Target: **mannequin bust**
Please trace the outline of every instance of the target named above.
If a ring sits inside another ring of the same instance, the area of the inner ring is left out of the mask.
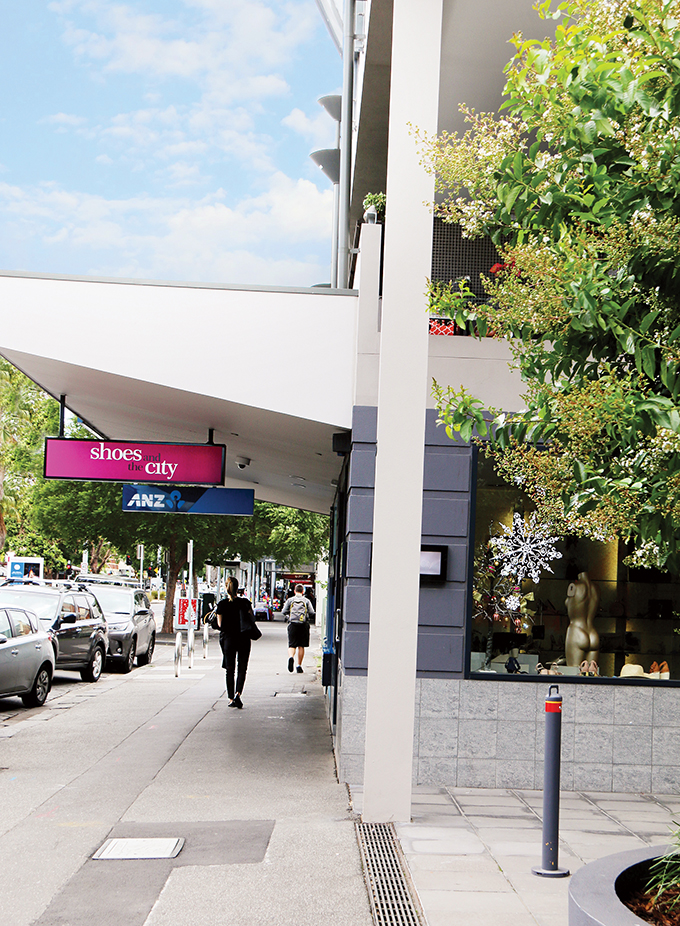
[[[598,662],[600,641],[598,632],[594,627],[594,619],[599,603],[599,594],[595,585],[590,581],[587,572],[578,573],[578,579],[570,584],[567,590],[566,607],[569,618],[569,626],[566,633],[565,644],[566,665],[579,666],[584,660]]]

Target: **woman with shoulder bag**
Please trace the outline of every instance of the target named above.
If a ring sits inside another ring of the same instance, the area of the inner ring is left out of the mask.
[[[227,581],[227,597],[219,602],[216,609],[217,624],[220,631],[220,644],[223,654],[222,666],[226,671],[226,686],[229,699],[229,707],[241,709],[243,705],[241,697],[245,683],[246,675],[252,640],[260,638],[261,634],[255,623],[252,607],[249,600],[238,596],[238,583],[235,577],[229,577]],[[236,665],[238,661],[238,671],[236,675]]]

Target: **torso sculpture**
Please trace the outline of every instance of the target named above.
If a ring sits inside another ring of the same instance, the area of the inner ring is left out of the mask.
[[[600,641],[598,633],[594,626],[594,619],[599,603],[599,594],[595,585],[590,581],[587,573],[583,572],[578,575],[578,579],[569,585],[567,591],[566,606],[569,619],[569,626],[566,633],[565,644],[566,665],[579,667],[584,660],[598,662]]]

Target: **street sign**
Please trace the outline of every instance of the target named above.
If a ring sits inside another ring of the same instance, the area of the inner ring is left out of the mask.
[[[163,484],[222,485],[224,481],[226,454],[226,444],[173,444],[149,442],[102,441],[56,438],[47,438],[45,444],[44,478],[123,482],[132,479],[153,479]]]
[[[191,611],[191,623],[194,628],[197,628],[198,612],[198,598],[191,598],[180,597],[178,600],[177,611],[175,619],[175,631],[187,628],[189,625],[189,614]]]
[[[157,485],[125,484],[123,488],[122,510],[128,512],[163,512],[168,513],[253,516],[254,508],[254,490],[218,487],[204,488],[189,486],[173,488]]]

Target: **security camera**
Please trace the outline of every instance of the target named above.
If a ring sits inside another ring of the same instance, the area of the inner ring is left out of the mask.
[[[243,470],[250,465],[251,461],[250,459],[245,457],[240,456],[235,458],[235,462],[238,469]]]

